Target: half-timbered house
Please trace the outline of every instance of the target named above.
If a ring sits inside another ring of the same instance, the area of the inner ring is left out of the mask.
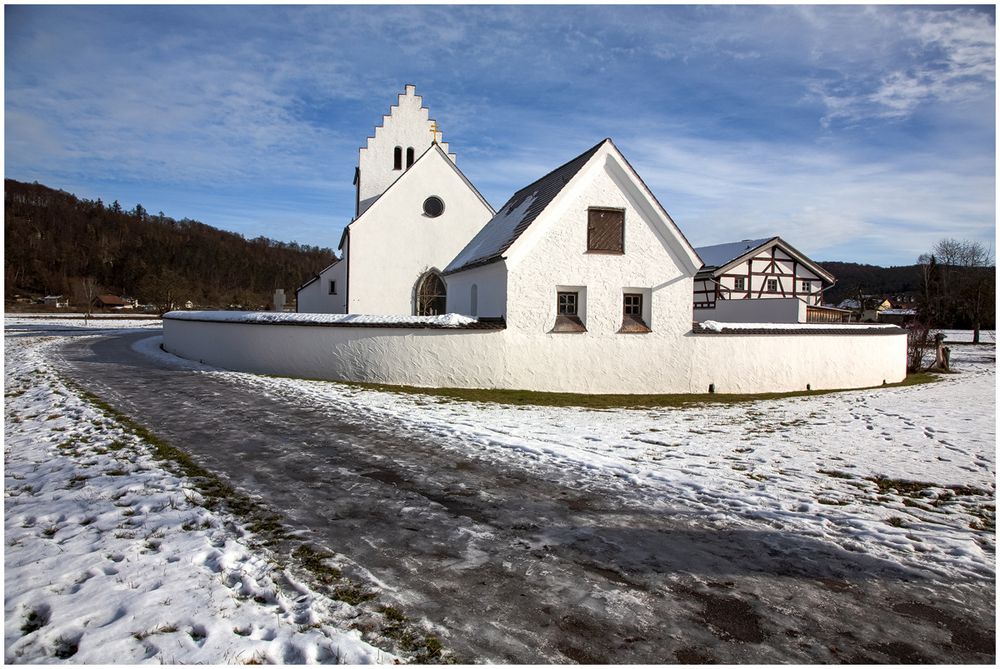
[[[694,320],[719,320],[739,322],[828,322],[842,320],[842,314],[821,307],[823,292],[832,286],[836,280],[831,274],[779,237],[770,237],[702,247],[695,249],[705,263],[694,279]]]

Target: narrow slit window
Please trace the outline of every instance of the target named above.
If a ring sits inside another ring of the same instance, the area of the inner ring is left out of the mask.
[[[329,283],[329,294],[331,295],[335,295],[337,294],[336,285],[336,281],[334,280],[330,280]]]
[[[393,170],[402,170],[402,147],[398,146],[394,150],[394,163]]]
[[[413,147],[408,147],[406,153],[406,165],[408,169],[413,164],[415,155]]]

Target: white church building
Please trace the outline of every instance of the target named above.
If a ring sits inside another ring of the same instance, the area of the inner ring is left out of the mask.
[[[496,213],[460,170],[412,85],[408,87],[360,152],[355,178],[356,210],[340,241],[342,257],[297,291],[298,314],[206,312],[177,312],[164,315],[164,349],[179,355],[226,368],[259,373],[413,386],[513,389],[586,393],[753,393],[879,386],[905,378],[906,332],[893,326],[693,321],[695,278],[706,264],[613,141],[607,138],[518,191]]]
[[[445,285],[441,271],[496,212],[456,166],[456,157],[440,139],[441,135],[413,86],[409,84],[361,150],[353,181],[356,194],[355,214],[342,235],[338,249],[342,257],[297,290],[297,311],[305,313],[339,313],[436,315],[446,313]]]

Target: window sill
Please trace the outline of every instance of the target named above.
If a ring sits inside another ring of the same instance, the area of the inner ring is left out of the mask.
[[[586,328],[580,319],[576,316],[558,315],[555,324],[550,333],[583,333],[587,332]]]
[[[641,334],[650,333],[651,329],[642,322],[634,321],[629,322],[624,322],[617,333],[620,334]]]

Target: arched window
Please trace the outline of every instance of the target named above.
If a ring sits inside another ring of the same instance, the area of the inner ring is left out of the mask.
[[[478,317],[478,288],[477,284],[473,284],[470,289],[470,316],[474,317]]]
[[[402,170],[402,147],[396,146],[394,152],[394,170]]]
[[[407,148],[406,157],[407,160],[406,165],[408,169],[413,163],[414,161],[414,148],[412,147]]]
[[[417,316],[440,315],[446,313],[446,287],[444,282],[437,272],[431,271],[419,279],[416,288],[415,311]]]

